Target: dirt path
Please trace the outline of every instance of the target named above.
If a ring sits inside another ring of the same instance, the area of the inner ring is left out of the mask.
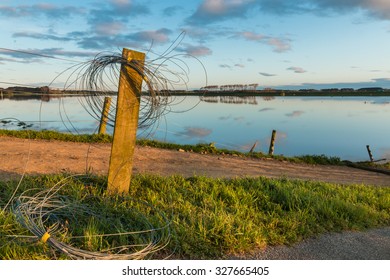
[[[137,147],[135,152],[134,173],[151,173],[163,175],[181,174],[185,176],[202,175],[214,177],[228,177],[257,176],[294,178],[347,184],[352,183],[382,186],[390,186],[390,176],[383,174],[346,167],[299,164],[266,159],[253,159],[228,156],[203,155],[191,153],[145,147]],[[17,178],[24,172],[28,174],[51,174],[64,172],[75,173],[85,173],[87,169],[97,174],[106,174],[108,169],[110,150],[110,144],[89,144],[52,141],[30,140],[4,137],[0,137],[0,179]]]

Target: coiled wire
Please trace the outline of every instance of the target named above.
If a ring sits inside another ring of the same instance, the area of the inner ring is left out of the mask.
[[[120,67],[125,66],[137,72],[143,78],[143,89],[140,97],[140,110],[138,124],[138,128],[144,131],[158,127],[160,119],[166,114],[172,111],[172,107],[177,99],[171,95],[171,91],[178,87],[182,87],[186,88],[189,81],[189,74],[190,70],[188,66],[182,58],[182,54],[168,56],[171,54],[166,52],[164,56],[142,62],[135,59],[130,60],[124,59],[120,53],[100,53],[93,60],[75,65],[65,71],[71,71],[65,83],[65,91],[75,89],[80,96],[79,101],[86,111],[96,120],[100,120],[105,97],[109,96],[113,97],[113,101],[107,117],[107,125],[113,127],[115,122],[116,104],[117,91],[119,83]],[[200,65],[204,68],[199,60]]]
[[[72,259],[115,260],[144,259],[168,245],[171,238],[170,223],[166,216],[150,205],[143,202],[132,201],[136,207],[128,209],[128,214],[137,218],[138,225],[137,230],[132,231],[123,227],[119,232],[99,234],[93,234],[74,236],[70,230],[75,223],[79,228],[81,223],[85,223],[85,218],[98,220],[110,225],[116,213],[98,213],[99,209],[95,210],[87,204],[81,202],[61,192],[67,185],[67,181],[77,176],[70,176],[63,179],[52,187],[39,191],[30,189],[21,194],[16,200],[12,208],[12,210],[18,222],[24,227],[30,231],[33,235],[53,248],[58,252],[63,254]],[[111,246],[95,251],[91,251],[74,246],[68,243],[87,238],[100,238],[104,244],[118,244],[118,246]],[[158,216],[158,226],[155,225],[156,221],[151,222],[141,211],[136,209],[138,203],[144,209],[149,207],[149,211]],[[133,243],[122,244],[124,239]],[[141,225],[142,229],[138,229]]]

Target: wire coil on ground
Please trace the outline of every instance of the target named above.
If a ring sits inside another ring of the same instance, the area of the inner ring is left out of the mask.
[[[50,188],[39,190],[28,190],[17,198],[12,210],[18,222],[40,240],[53,248],[58,252],[72,259],[118,260],[139,259],[144,259],[168,245],[171,236],[169,222],[165,215],[150,205],[143,202],[132,200],[123,201],[126,206],[133,205],[133,207],[126,208],[126,215],[119,216],[114,207],[97,208],[93,202],[89,203],[74,198],[70,195],[63,191],[67,185],[68,181],[74,179],[74,175],[65,178]],[[153,219],[147,218],[143,211],[153,213]],[[106,231],[108,227],[111,232],[101,232],[105,229],[99,229],[103,224]],[[97,197],[88,198],[98,200],[103,198]],[[80,227],[84,228],[80,236]],[[93,251],[90,247],[97,248]],[[118,232],[112,232],[114,228]],[[79,232],[74,229],[78,228]]]

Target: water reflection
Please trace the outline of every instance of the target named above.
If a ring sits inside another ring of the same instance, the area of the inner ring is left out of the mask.
[[[210,135],[212,132],[212,130],[210,129],[199,127],[186,127],[184,131],[178,134],[180,136],[184,136],[190,138],[203,138]]]
[[[387,159],[385,160],[390,161],[390,148],[382,148],[384,149],[380,149],[379,154],[380,155],[379,159]]]
[[[259,112],[263,112],[275,110],[275,108],[271,108],[267,107],[269,108],[263,108],[259,110]]]
[[[379,101],[374,101],[370,103],[372,104],[387,105],[390,105],[390,101],[386,100],[377,100]]]
[[[226,121],[232,118],[232,115],[227,115],[229,116],[222,116],[218,118],[219,120]]]
[[[273,96],[264,96],[261,98],[265,101],[271,101],[275,99],[275,97]]]
[[[31,95],[15,94],[5,94],[1,96],[1,100],[5,100],[5,99],[17,101],[40,100],[38,101],[48,102],[54,98],[59,98],[57,95],[57,97],[52,95],[46,94],[37,94]]]
[[[201,96],[199,97],[202,102],[213,103],[217,103],[236,104],[243,104],[258,105],[257,98],[254,96]]]
[[[199,97],[202,102],[213,103],[219,103],[219,97],[217,96],[201,96]]]
[[[296,110],[298,111],[294,111],[290,113],[284,114],[289,117],[294,117],[292,118],[297,117],[298,117],[305,113],[304,111]]]

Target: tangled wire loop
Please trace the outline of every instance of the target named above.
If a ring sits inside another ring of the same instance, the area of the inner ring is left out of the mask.
[[[27,195],[34,190],[27,191],[18,197],[13,207],[13,211],[19,223],[41,240],[59,252],[73,259],[118,260],[143,259],[163,248],[169,243],[171,237],[169,223],[164,214],[160,213],[153,207],[145,203],[133,201],[126,201],[134,206],[127,208],[126,217],[118,217],[118,212],[112,207],[103,208],[99,206],[82,202],[61,191],[72,176],[62,180],[54,186],[37,192],[31,195]],[[115,233],[100,233],[99,229],[102,225],[109,229],[115,228],[119,231]],[[149,211],[159,218],[151,222],[141,211]],[[79,248],[67,243],[77,243],[78,239],[84,241]],[[77,235],[83,225],[85,227],[82,235]],[[96,243],[94,251],[90,250],[91,243]],[[129,223],[132,228],[137,230],[129,231]]]
[[[144,84],[144,90],[139,98],[142,100],[141,104],[138,124],[138,128],[147,129],[157,125],[160,118],[169,112],[169,104],[171,104],[173,99],[170,95],[170,90],[181,85],[187,85],[188,79],[188,72],[187,65],[177,56],[165,57],[154,60],[144,62],[135,59],[127,60],[119,54],[99,54],[92,60],[78,65],[69,77],[67,87],[74,87],[78,89],[83,96],[79,101],[89,114],[97,120],[101,119],[100,118],[105,96],[109,95],[116,96],[119,81],[120,69],[123,66],[132,69],[142,77]],[[113,127],[115,122],[116,102],[114,102],[114,106],[112,106],[108,115],[108,125]],[[174,65],[178,70],[169,69],[168,64]]]

